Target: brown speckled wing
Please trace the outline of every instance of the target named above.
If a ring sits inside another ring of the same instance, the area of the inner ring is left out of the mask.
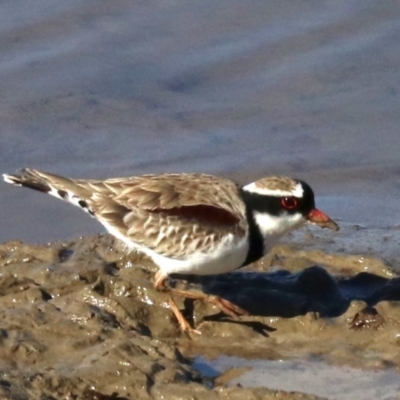
[[[246,233],[247,227],[244,204],[237,195],[238,187],[231,181],[207,175],[191,174],[167,174],[163,175],[149,175],[131,178],[111,179],[104,181],[74,181],[77,185],[89,190],[94,194],[87,202],[99,220],[112,226],[138,244],[145,246],[163,255],[176,258],[182,258],[186,255],[199,251],[205,251],[224,236],[229,233],[233,233],[241,237]]]

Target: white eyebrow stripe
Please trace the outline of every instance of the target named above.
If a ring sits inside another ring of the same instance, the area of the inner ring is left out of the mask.
[[[298,183],[293,191],[288,191],[276,189],[274,190],[265,188],[261,188],[257,186],[255,182],[253,182],[243,187],[243,191],[244,190],[248,192],[263,195],[281,197],[289,197],[293,196],[298,198],[302,198],[304,193],[301,183]]]

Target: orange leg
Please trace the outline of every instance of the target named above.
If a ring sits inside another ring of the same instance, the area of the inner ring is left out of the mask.
[[[188,291],[170,288],[169,288],[164,284],[168,276],[160,270],[158,270],[155,276],[154,283],[155,290],[168,290],[170,293],[178,296],[195,300],[200,300],[215,305],[223,312],[229,316],[234,318],[239,316],[248,315],[248,312],[238,306],[227,300],[214,295],[208,295],[204,293]],[[170,296],[169,304],[172,311],[177,319],[182,331],[200,334],[201,332],[191,327],[189,323],[183,315],[172,298]]]
[[[203,301],[217,306],[221,311],[229,316],[234,318],[240,316],[249,315],[249,313],[238,306],[227,300],[215,295],[208,295],[204,293],[200,292],[195,292],[187,291],[176,289],[170,289],[170,292],[176,295],[186,298]]]
[[[176,318],[182,331],[188,333],[201,334],[201,332],[200,331],[193,328],[191,326],[178,307],[172,298],[173,297],[170,297],[169,302],[170,307]]]
[[[160,270],[158,270],[155,275],[154,282],[154,286],[156,290],[165,290],[166,288],[165,282],[168,277],[166,274],[165,274]]]
[[[176,304],[171,295],[169,301],[169,305],[171,310],[174,314],[178,322],[180,327],[183,332],[201,334],[201,332],[191,327],[189,323],[183,315]],[[173,290],[166,287],[165,282],[168,276],[159,269],[155,275],[154,284],[155,289],[161,291],[166,291],[166,290],[170,291]]]

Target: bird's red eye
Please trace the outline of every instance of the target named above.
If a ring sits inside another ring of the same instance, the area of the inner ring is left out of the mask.
[[[281,203],[283,207],[289,210],[294,209],[298,206],[298,201],[296,198],[292,197],[284,197],[281,199]]]

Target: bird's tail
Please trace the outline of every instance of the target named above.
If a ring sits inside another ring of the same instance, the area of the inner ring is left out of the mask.
[[[4,181],[13,185],[25,187],[49,194],[56,197],[73,203],[77,203],[81,200],[86,200],[88,195],[87,189],[77,184],[74,180],[53,174],[32,169],[26,168],[22,170],[20,175],[15,175],[3,174]]]

